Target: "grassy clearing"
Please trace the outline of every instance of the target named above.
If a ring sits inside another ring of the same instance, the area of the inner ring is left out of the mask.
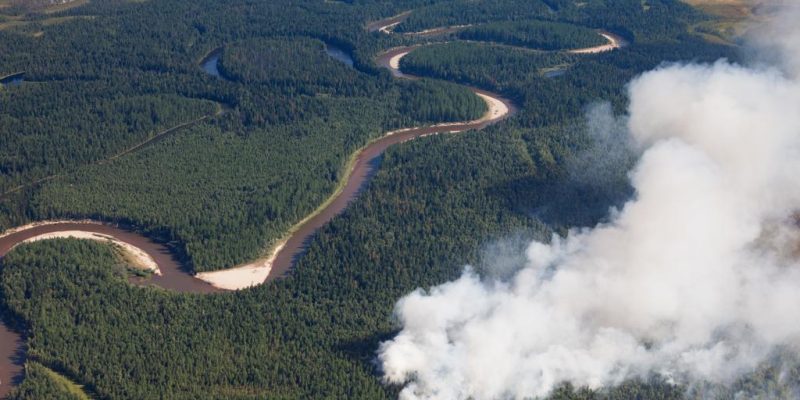
[[[60,12],[85,5],[89,3],[89,0],[75,0],[62,4],[56,4],[47,6],[41,11],[47,14],[51,14]]]
[[[37,23],[44,27],[52,26],[78,19],[82,19],[91,20],[95,18],[95,16],[67,16],[55,17],[37,20],[27,20],[20,16],[2,16],[0,20],[0,31],[16,29],[21,29],[31,24]],[[44,32],[42,31],[30,32],[29,34],[35,37],[43,36]]]
[[[765,4],[767,0],[681,0],[684,2],[715,18],[711,21],[702,22],[691,27],[690,32],[699,34],[712,43],[730,44],[735,43],[736,39],[743,36],[753,24],[767,20],[770,16],[757,13],[756,10]]]
[[[90,398],[84,391],[82,386],[75,383],[70,380],[62,375],[46,367],[42,367],[44,371],[48,376],[52,380],[65,392],[70,394],[77,398],[84,400],[90,400]]]
[[[90,0],[74,0],[64,3],[54,4],[50,4],[46,1],[28,0],[0,0],[0,10],[4,9],[13,8],[27,12],[41,13],[48,14],[53,14],[88,4]]]
[[[25,379],[21,385],[13,391],[9,398],[13,400],[22,399],[54,399],[77,400],[90,400],[92,397],[88,395],[82,386],[75,383],[66,377],[40,363],[33,361],[28,361],[25,365]]]
[[[753,16],[753,8],[763,1],[757,0],[683,0],[684,2],[705,12],[711,15],[717,16],[726,19],[745,19]]]

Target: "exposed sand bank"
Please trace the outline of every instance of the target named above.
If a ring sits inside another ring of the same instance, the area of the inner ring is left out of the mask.
[[[392,29],[396,26],[400,24],[400,22],[395,22],[390,24],[389,24],[382,27],[378,29],[378,31],[386,34],[390,34]]]
[[[277,255],[284,246],[284,242],[275,247],[269,257],[256,260],[251,263],[229,269],[216,271],[199,273],[195,275],[196,278],[206,282],[217,288],[227,290],[239,290],[259,285],[266,281],[272,268],[272,265]]]
[[[392,28],[404,21],[407,17],[411,14],[412,10],[408,10],[397,15],[372,22],[366,25],[366,30],[370,32],[380,32],[388,34]]]
[[[488,110],[486,114],[480,119],[472,122],[483,122],[490,121],[502,118],[510,112],[509,108],[503,101],[484,93],[474,92],[486,102]],[[390,58],[389,63],[390,68],[396,72],[403,74],[400,70],[400,60],[414,50],[416,48],[410,48],[405,51],[394,55]],[[450,123],[435,125],[436,126],[442,126],[463,124],[463,122],[456,122],[454,123]],[[396,133],[400,131],[393,131],[386,134]],[[411,130],[416,128],[407,128]],[[619,43],[615,41],[614,43]]]
[[[98,233],[74,230],[72,231],[66,231],[47,233],[32,237],[25,240],[21,243],[27,243],[45,240],[61,238],[72,238],[104,242],[108,242],[116,246],[121,249],[123,254],[135,267],[150,271],[157,275],[161,275],[161,271],[153,258],[142,250],[130,244],[121,241],[111,236]]]
[[[472,24],[466,24],[462,25],[458,25],[441,27],[427,29],[420,31],[403,33],[403,35],[412,36],[433,36],[456,32],[463,29],[473,26]]]
[[[609,43],[602,45],[587,48],[570,50],[569,52],[573,54],[593,54],[606,52],[621,48],[625,43],[623,39],[615,35],[605,32],[599,32],[599,34],[605,38]]]
[[[508,105],[502,101],[498,99],[482,93],[473,92],[487,103],[487,110],[483,117],[479,119],[467,122],[458,122],[442,123],[429,126],[432,127],[438,127],[459,126],[463,127],[464,125],[477,126],[481,124],[497,121],[508,115],[511,111]],[[403,128],[385,133],[385,136],[397,134],[419,129],[419,127]],[[462,128],[454,130],[440,132],[421,135],[420,137],[424,137],[434,135],[440,133],[456,133],[466,130]]]
[[[494,97],[490,96],[486,94],[476,92],[477,95],[484,100],[487,105],[487,111],[483,117],[475,122],[484,122],[497,120],[502,118],[506,116],[510,111],[509,107],[502,101]]]
[[[198,273],[195,277],[208,283],[217,288],[227,290],[239,290],[259,285],[266,281],[272,269],[273,263],[284,246],[285,240],[274,248],[269,257],[263,258],[247,264],[229,269],[210,272]],[[433,125],[434,127],[461,126],[457,129],[442,132],[459,132],[470,128],[465,128],[465,126],[475,127],[481,124],[500,120],[510,113],[510,107],[501,100],[483,92],[472,91],[487,103],[487,112],[479,119],[467,122],[456,122]],[[392,69],[399,71],[399,60],[413,50],[413,48],[391,57],[389,64]],[[417,126],[413,128],[407,128],[386,132],[383,136],[388,136],[419,129]],[[344,178],[349,179],[349,176]]]
[[[467,122],[451,122],[432,125],[430,127],[441,127],[454,126],[473,125],[500,120],[509,114],[511,110],[508,105],[499,99],[479,92],[473,92],[482,99],[483,99],[487,106],[487,112],[479,119]],[[386,136],[410,131],[419,129],[419,127],[414,127],[410,128],[404,128],[391,131],[385,133]],[[458,131],[447,131],[452,133]]]
[[[18,232],[24,231],[35,227],[49,225],[69,223],[80,223],[101,225],[101,223],[97,221],[89,220],[52,220],[50,221],[39,221],[16,227],[8,229],[0,233],[0,238],[2,238]]]
[[[394,70],[395,70],[399,72],[400,68],[400,60],[405,56],[409,54],[410,52],[414,50],[414,48],[411,48],[406,51],[398,54],[397,54],[390,58],[389,63],[390,67]]]
[[[272,249],[268,257],[264,257],[243,265],[229,269],[195,274],[195,278],[211,285],[216,288],[226,290],[239,290],[263,284],[268,278],[273,269],[273,265],[286,244],[286,239]],[[115,244],[138,265],[160,275],[161,273],[155,260],[142,250],[137,247],[121,241],[111,236],[98,233],[78,230],[67,230],[58,232],[48,233],[29,238],[23,242],[68,237],[101,241],[108,241]],[[426,136],[430,134],[450,132],[459,132],[482,127],[489,123],[502,119],[511,112],[511,106],[500,98],[494,97],[489,93],[475,89],[470,89],[487,104],[487,112],[478,120],[437,124],[424,129],[453,126],[452,130],[442,129],[436,132],[422,134],[416,137]],[[0,238],[8,235],[35,227],[45,225],[64,223],[73,223],[77,221],[42,221],[11,229],[0,234]],[[411,47],[393,55],[388,63],[388,67],[394,71],[399,72],[401,59],[415,49]],[[384,133],[384,137],[416,130],[423,129],[419,127],[401,129]],[[77,222],[96,224],[101,224],[95,221],[86,220]],[[302,225],[307,218],[297,225]],[[348,176],[344,180],[348,180],[352,177]],[[291,236],[295,231],[290,231]]]

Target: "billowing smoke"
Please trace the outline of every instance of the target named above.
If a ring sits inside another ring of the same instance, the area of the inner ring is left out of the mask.
[[[709,381],[723,384],[762,363],[774,348],[791,349],[800,344],[800,322],[795,311],[800,307],[800,237],[795,213],[800,207],[800,49],[798,13],[785,13],[793,30],[781,31],[772,48],[782,48],[784,63],[770,68],[737,66],[721,60],[713,65],[670,65],[642,75],[629,85],[628,133],[644,150],[630,177],[636,195],[604,223],[592,229],[571,231],[567,237],[553,237],[549,244],[534,242],[527,248],[526,265],[507,280],[482,279],[468,268],[460,279],[428,290],[417,290],[399,301],[395,310],[403,329],[394,339],[381,345],[379,356],[386,381],[404,385],[403,398],[465,399],[524,398],[544,396],[564,381],[593,388],[617,385],[628,379],[656,374],[674,382]]]

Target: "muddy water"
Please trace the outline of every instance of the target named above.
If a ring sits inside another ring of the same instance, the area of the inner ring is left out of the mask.
[[[4,257],[13,247],[27,239],[44,234],[65,231],[81,231],[105,234],[141,249],[154,259],[161,271],[161,275],[153,275],[148,278],[131,278],[132,283],[142,285],[151,285],[178,292],[211,293],[221,291],[208,284],[199,280],[184,271],[172,255],[167,247],[138,234],[109,225],[75,222],[35,226],[0,238],[0,258]],[[22,378],[26,347],[22,335],[9,329],[5,324],[0,323],[0,399],[5,398],[13,387],[17,385]],[[214,76],[222,78],[217,67],[221,53],[221,48],[211,53],[200,62],[204,71]],[[22,82],[22,74],[4,78],[0,83],[4,85],[14,85]]]
[[[215,288],[185,272],[166,246],[155,242],[139,234],[113,226],[93,223],[66,222],[32,227],[0,238],[0,257],[2,257],[17,244],[27,239],[47,233],[70,231],[81,231],[98,233],[110,236],[141,249],[154,259],[158,265],[162,275],[155,275],[144,280],[139,280],[134,283],[157,286],[166,289],[181,292],[208,293],[217,291]]]
[[[391,59],[396,56],[401,54],[408,53],[421,46],[407,46],[405,47],[401,47],[395,48],[381,54],[376,60],[376,62],[380,67],[388,69],[392,74],[395,78],[415,79],[419,79],[418,77],[408,74],[404,74],[400,69],[396,69],[391,66]]]
[[[154,275],[148,279],[138,278],[133,282],[137,284],[157,286],[166,289],[180,292],[209,293],[220,291],[210,285],[193,277],[182,270],[179,263],[174,259],[167,247],[135,233],[107,225],[87,223],[59,223],[55,224],[37,226],[18,232],[0,238],[0,258],[4,256],[17,244],[27,239],[46,233],[76,230],[103,234],[112,236],[123,242],[130,244],[141,249],[154,259],[162,272],[162,276]],[[17,384],[21,377],[25,351],[25,343],[21,334],[12,331],[0,323],[0,398],[5,398],[12,386]]]
[[[282,277],[291,269],[319,228],[344,211],[350,202],[354,200],[376,171],[380,155],[390,146],[430,134],[463,132],[467,130],[480,129],[505,118],[517,110],[510,101],[490,92],[469,88],[475,93],[497,98],[508,107],[509,113],[497,119],[402,130],[383,137],[369,144],[358,154],[351,173],[342,191],[319,213],[308,220],[296,230],[276,257],[267,281]],[[134,280],[136,284],[151,285],[179,292],[212,293],[221,291],[185,272],[166,246],[136,233],[108,225],[83,222],[65,222],[32,227],[0,238],[0,258],[22,241],[46,233],[69,231],[83,231],[108,235],[143,250],[156,261],[162,274],[141,280]],[[21,335],[0,324],[0,398],[5,397],[10,389],[20,380],[25,352],[25,344]],[[412,51],[414,47],[405,47],[392,50],[381,55],[377,60],[378,64],[391,70],[396,77],[410,79],[419,79],[391,68],[390,59],[396,55]],[[214,76],[220,76],[216,66],[219,59],[218,53],[209,55],[202,63],[203,69]]]
[[[2,324],[0,324],[0,399],[6,397],[9,391],[21,381],[26,348],[23,338],[17,333],[12,331]]]
[[[317,215],[307,221],[291,236],[275,258],[267,281],[282,277],[293,267],[297,260],[303,253],[316,231],[345,210],[348,204],[355,199],[361,190],[368,182],[378,166],[378,159],[385,150],[390,146],[427,135],[442,133],[453,133],[471,130],[480,129],[513,115],[517,110],[511,101],[493,93],[474,88],[470,88],[475,94],[481,94],[501,100],[509,110],[507,114],[499,118],[487,121],[462,123],[409,129],[394,133],[376,140],[363,149],[357,158],[351,174],[343,189],[329,205]],[[381,54],[376,61],[380,66],[390,69],[395,77],[407,79],[419,79],[419,78],[391,68],[390,63],[391,58],[397,55],[409,52],[416,47],[401,47]]]

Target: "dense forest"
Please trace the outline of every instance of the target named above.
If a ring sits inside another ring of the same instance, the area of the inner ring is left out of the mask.
[[[31,35],[29,29],[2,31],[3,71],[25,71],[25,83],[0,94],[5,109],[13,110],[1,120],[8,145],[0,156],[0,189],[0,225],[8,227],[31,219],[86,217],[123,222],[173,245],[184,261],[197,271],[227,267],[254,257],[330,193],[350,152],[387,130],[416,124],[460,120],[479,115],[480,103],[464,90],[438,82],[397,82],[375,68],[371,59],[378,50],[415,40],[400,36],[370,34],[361,29],[367,21],[415,6],[414,2],[386,4],[369,2],[356,5],[307,2],[241,4],[232,10],[212,4],[202,8],[175,0],[155,7],[134,3],[93,3],[63,11],[64,17],[93,16],[42,27],[41,35]],[[454,43],[443,49],[431,47],[417,50],[403,66],[417,73],[502,91],[530,110],[520,115],[539,127],[580,116],[583,106],[600,98],[622,104],[621,83],[685,45],[671,40],[645,52],[650,60],[625,60],[624,72],[603,60],[589,66],[559,52],[536,54],[491,45]],[[472,2],[464,8],[447,2],[417,8],[401,26],[412,26],[412,19],[456,10],[477,17],[508,14],[508,8],[520,6],[513,2]],[[547,6],[531,1],[527,8],[539,18],[581,21],[602,15],[593,7]],[[541,42],[543,21],[517,21],[505,29],[497,29],[499,22],[475,28],[479,32],[517,32],[513,35],[492,37],[497,42],[522,37]],[[547,43],[571,48],[581,46],[588,28],[549,22],[562,34]],[[679,9],[678,16],[663,17],[683,33],[682,19],[696,18],[690,8],[667,2],[650,5],[649,11]],[[197,63],[214,49],[221,49],[221,79],[205,75]],[[163,139],[161,146],[135,147],[157,134],[202,118],[207,118],[182,130],[180,137]],[[323,41],[352,53],[355,70],[326,56]],[[567,67],[585,69],[557,82],[540,79],[543,71]],[[654,23],[643,26],[641,36],[662,34]],[[99,163],[134,146],[138,151],[107,163]],[[628,7],[618,7],[620,21],[629,24]],[[192,153],[180,149],[199,135]],[[690,49],[675,57],[692,57],[702,53]],[[640,34],[638,24],[619,29]],[[704,51],[710,58],[726,50]],[[425,54],[434,55],[423,65],[412,60],[424,60]],[[60,90],[59,97],[48,96],[52,90]],[[218,169],[217,160],[231,160]],[[617,15],[604,7],[603,15]],[[156,180],[160,190],[148,186]],[[104,51],[84,51],[92,46]]]
[[[424,124],[471,119],[483,115],[485,105],[457,82],[500,92],[521,106],[517,116],[479,132],[428,137],[390,148],[370,184],[351,206],[315,235],[289,278],[240,292],[203,296],[129,285],[124,262],[106,245],[62,239],[20,246],[3,259],[0,271],[0,307],[5,322],[26,333],[29,349],[25,380],[11,398],[209,398],[395,398],[400,388],[384,385],[373,361],[377,346],[397,331],[391,314],[396,300],[416,288],[431,286],[456,277],[467,263],[488,275],[495,247],[514,248],[575,226],[591,226],[630,195],[625,173],[637,155],[631,150],[606,161],[603,177],[580,175],[608,143],[592,135],[583,115],[598,103],[617,114],[625,108],[625,84],[638,74],[668,61],[737,59],[737,48],[708,43],[688,32],[690,25],[707,17],[674,0],[589,0],[581,6],[570,0],[249,1],[175,0],[145,2],[95,1],[51,14],[0,9],[5,19],[25,22],[0,30],[0,76],[25,71],[24,83],[0,90],[0,229],[39,219],[87,217],[123,223],[169,245],[191,271],[220,269],[254,258],[325,199],[335,187],[352,152],[388,130]],[[691,399],[692,391],[653,378],[598,392],[566,385],[551,396],[555,399]],[[374,64],[376,54],[393,46],[449,41],[419,48],[402,60],[402,69],[430,79],[398,81]],[[773,366],[767,366],[728,389],[713,388],[716,398],[733,399],[738,391],[767,386],[777,395],[791,389]],[[597,44],[599,28],[621,35],[632,43],[622,50],[596,55],[576,55],[562,51]],[[392,34],[366,32],[367,22],[412,10]],[[472,25],[445,38],[417,37],[400,33],[453,25]],[[206,74],[198,64],[214,51],[220,53],[220,78]],[[352,67],[325,55],[326,45],[344,50],[353,60]],[[551,70],[564,70],[564,75],[548,78]]]
[[[388,130],[420,124],[475,119],[483,115],[484,103],[465,89],[435,81],[395,83],[385,74],[369,74],[352,69],[325,55],[322,42],[311,37],[328,37],[331,42],[345,42],[325,32],[287,38],[283,32],[271,40],[249,32],[252,39],[231,40],[221,57],[220,69],[227,80],[205,75],[197,64],[204,55],[187,49],[182,55],[167,54],[142,57],[143,52],[165,51],[146,41],[161,42],[158,30],[173,27],[166,19],[150,39],[122,37],[124,54],[94,54],[78,49],[79,39],[46,35],[29,44],[39,51],[20,54],[29,60],[8,59],[9,65],[25,65],[26,83],[0,93],[10,112],[3,116],[3,134],[9,137],[0,157],[3,191],[20,191],[22,182],[34,182],[32,189],[6,198],[2,223],[7,226],[31,219],[85,216],[129,224],[161,240],[174,243],[178,254],[195,270],[220,269],[251,259],[317,206],[333,189],[351,152]],[[159,146],[145,147],[127,157],[100,163],[160,132],[206,115],[214,117],[182,130],[182,135],[164,138]],[[69,42],[67,48],[46,59],[48,40]],[[56,68],[49,68],[61,57],[69,57],[70,49],[87,60],[66,59]],[[125,17],[154,18],[120,6]],[[159,104],[136,104],[157,96],[165,98]],[[74,21],[84,29],[95,28],[94,21]],[[277,32],[286,27],[272,19],[269,23]],[[57,174],[62,175],[38,185],[36,180]],[[119,104],[102,99],[113,94]],[[63,90],[63,96],[51,96],[52,90]],[[98,38],[83,37],[87,44]],[[197,111],[186,108],[196,103]]]
[[[593,29],[603,29],[618,33],[633,41],[650,40],[662,40],[685,33],[688,25],[706,19],[703,15],[679,1],[669,0],[655,0],[643,2],[639,0],[596,0],[584,2],[576,2],[572,0],[539,0],[529,1],[519,0],[492,2],[479,1],[450,0],[437,2],[421,9],[415,9],[406,20],[394,29],[398,32],[416,32],[443,26],[474,25],[498,22],[544,20],[574,24]]]
[[[542,50],[557,50],[572,48],[583,48],[602,44],[606,41],[593,30],[583,27],[560,23],[536,20],[529,21],[509,22],[497,22],[468,27],[459,33],[459,38],[469,40],[496,42]]]

